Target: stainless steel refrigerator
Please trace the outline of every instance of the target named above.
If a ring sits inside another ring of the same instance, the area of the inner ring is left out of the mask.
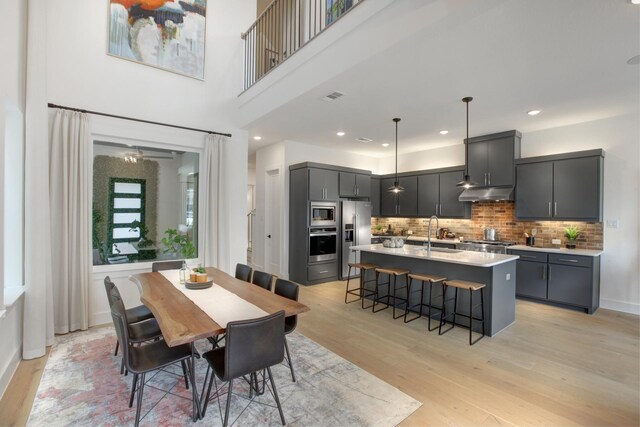
[[[360,252],[352,252],[350,248],[357,245],[365,245],[371,243],[371,220],[372,204],[368,201],[345,201],[341,201],[341,221],[340,225],[341,233],[341,262],[340,275],[343,280],[348,279],[348,262],[360,262]],[[360,275],[359,269],[352,269],[351,274],[351,278]]]

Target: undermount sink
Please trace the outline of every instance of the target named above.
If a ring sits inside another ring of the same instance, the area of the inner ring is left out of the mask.
[[[446,248],[436,247],[432,247],[431,250],[433,252],[453,253],[457,253],[464,252],[461,250]],[[424,248],[423,250],[428,252],[428,248]]]

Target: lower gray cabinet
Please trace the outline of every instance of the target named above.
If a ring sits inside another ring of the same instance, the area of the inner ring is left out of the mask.
[[[590,314],[596,311],[599,306],[599,294],[600,256],[594,257],[555,253],[547,253],[536,251],[509,250],[510,254],[519,255],[516,265],[516,295],[520,297],[533,298],[537,300],[583,309]]]

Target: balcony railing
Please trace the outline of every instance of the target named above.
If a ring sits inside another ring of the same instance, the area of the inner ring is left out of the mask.
[[[242,36],[245,43],[244,78],[243,85],[245,90],[249,88],[266,74],[288,58],[356,6],[365,0],[274,0]]]

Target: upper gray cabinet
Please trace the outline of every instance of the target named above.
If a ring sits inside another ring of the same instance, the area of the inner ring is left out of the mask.
[[[521,133],[515,130],[500,133],[469,138],[468,151],[469,155],[468,166],[470,178],[481,186],[490,186],[494,187],[505,186],[515,186],[514,158],[515,159],[520,157],[520,149]]]
[[[393,186],[395,179],[394,177],[384,178],[380,180],[380,214],[384,217],[414,217],[418,215],[418,176],[402,176],[398,178],[400,186],[404,187],[404,191],[399,193],[393,193],[388,191],[389,187]]]
[[[460,202],[458,198],[463,189],[455,185],[463,179],[464,171],[454,171],[428,174],[418,176],[418,217],[429,217],[433,215],[445,218],[470,218],[470,210],[469,203]]]
[[[371,175],[346,172],[339,172],[339,181],[340,197],[354,197],[369,198],[371,193]]]
[[[519,160],[516,169],[517,178],[516,191],[516,217],[520,219],[544,219],[561,220],[602,221],[602,201],[603,169],[604,153],[601,149],[581,152],[524,159]]]
[[[372,217],[378,217],[381,215],[380,212],[380,178],[372,176],[370,180],[371,187],[370,190],[370,199],[372,206]]]
[[[339,172],[332,170],[316,168],[309,168],[309,200],[337,200],[339,197]]]

